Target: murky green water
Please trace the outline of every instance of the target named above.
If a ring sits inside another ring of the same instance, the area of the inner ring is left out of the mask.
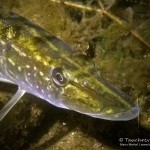
[[[91,118],[74,112],[54,107],[46,102],[38,98],[28,94],[25,95],[20,102],[16,105],[2,122],[0,122],[0,146],[4,149],[18,149],[61,150],[98,150],[102,149],[107,150],[120,149],[124,148],[120,141],[123,139],[123,143],[126,142],[126,138],[133,139],[142,138],[150,139],[149,135],[150,125],[150,108],[149,104],[150,94],[150,82],[149,78],[150,74],[150,59],[149,48],[138,39],[131,34],[127,28],[122,28],[108,17],[103,17],[99,14],[86,12],[70,7],[66,7],[47,0],[39,1],[41,0],[11,1],[10,0],[4,1],[0,0],[1,5],[6,8],[6,11],[11,9],[17,13],[24,16],[55,35],[56,35],[68,43],[80,53],[87,54],[86,52],[94,52],[93,60],[98,70],[100,70],[101,75],[111,83],[117,86],[132,97],[136,101],[138,100],[139,105],[141,108],[140,118],[126,122],[114,122]],[[142,38],[149,43],[150,35],[149,27],[150,23],[149,9],[150,5],[140,1],[138,3],[117,4],[111,9],[115,15],[123,19],[133,26],[132,28],[139,32]],[[10,98],[14,93],[17,87],[4,83],[0,83],[0,107],[2,107]],[[90,5],[97,6],[94,0]],[[126,146],[132,150],[133,146]],[[139,148],[139,146],[134,146],[135,150]]]

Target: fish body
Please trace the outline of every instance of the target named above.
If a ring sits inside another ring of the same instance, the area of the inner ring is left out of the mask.
[[[73,50],[65,43],[56,37],[52,35],[40,27],[34,24],[25,18],[14,13],[11,13],[5,16],[1,15],[0,18],[0,78],[7,81],[7,80],[17,85],[21,89],[36,96],[41,98],[58,107],[69,109],[97,118],[105,119],[110,120],[129,120],[134,118],[138,116],[139,112],[138,106],[123,92],[112,86],[92,72],[93,71],[91,65],[90,61],[84,61],[84,57],[81,55],[76,55],[74,50]]]

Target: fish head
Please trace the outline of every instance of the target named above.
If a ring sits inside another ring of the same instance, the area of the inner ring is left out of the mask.
[[[59,90],[57,97],[66,108],[73,110],[78,112],[95,118],[99,118],[109,120],[123,121],[130,120],[137,117],[139,113],[139,107],[133,102],[129,96],[115,87],[111,85],[106,81],[88,71],[86,67],[85,68],[83,64],[81,68],[81,66],[71,65],[73,66],[69,66],[63,64],[63,65],[58,67],[52,68],[50,74],[53,81],[55,85]]]

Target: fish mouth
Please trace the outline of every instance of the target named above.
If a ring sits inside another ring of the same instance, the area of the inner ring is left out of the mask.
[[[109,116],[110,115],[100,114],[92,114],[92,115],[87,113],[86,115],[89,115],[94,118],[99,118],[107,120],[116,121],[128,121],[134,119],[138,117],[140,112],[140,108],[137,106],[136,106],[131,109],[125,112],[123,112]]]
[[[82,114],[83,114],[96,118],[114,121],[126,121],[131,120],[137,117],[138,117],[140,110],[138,106],[132,101],[130,97],[123,92],[122,91],[118,91],[118,89],[112,89],[114,88],[106,85],[105,89],[103,92],[103,87],[99,92],[94,90],[93,88],[83,86],[74,81],[70,81],[70,84],[65,87],[66,92],[63,98],[62,97],[62,102],[68,109],[73,110]]]

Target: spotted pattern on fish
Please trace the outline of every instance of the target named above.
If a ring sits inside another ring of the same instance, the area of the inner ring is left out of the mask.
[[[40,27],[34,24],[25,18],[14,13],[11,13],[5,16],[1,14],[0,21],[0,76],[11,81],[27,92],[37,96],[58,107],[69,109],[94,117],[99,118],[111,120],[129,120],[134,118],[139,114],[139,109],[133,101],[124,93],[118,89],[112,86],[102,79],[93,73],[93,74],[89,71],[94,65],[89,61],[85,61],[83,56],[78,54],[73,50],[65,43],[56,37],[52,35]]]

